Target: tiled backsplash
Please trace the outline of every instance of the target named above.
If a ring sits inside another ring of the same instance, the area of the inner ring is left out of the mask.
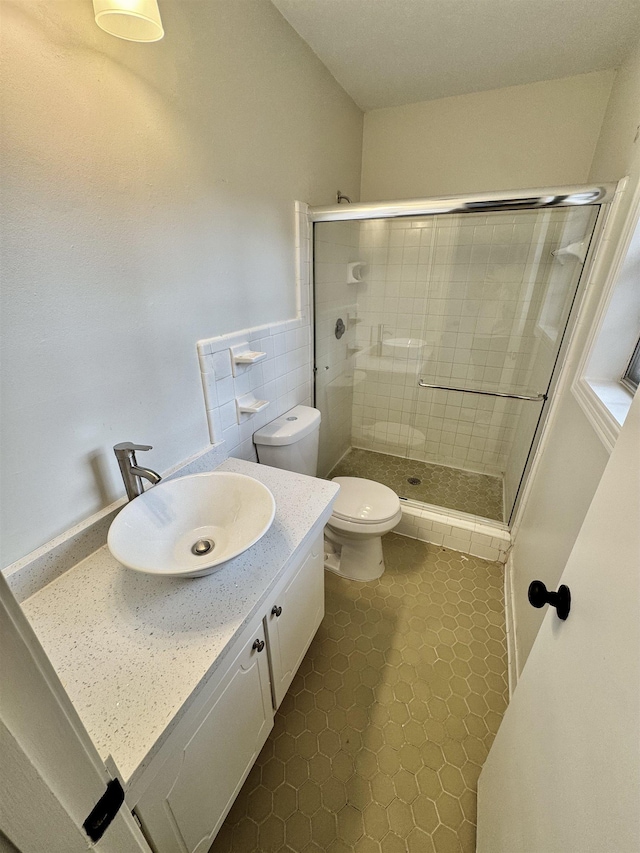
[[[310,236],[306,205],[296,202],[296,263],[297,317],[286,321],[243,330],[199,341],[197,345],[210,440],[215,445],[225,441],[225,453],[251,461],[257,460],[251,437],[256,430],[298,404],[313,405],[312,367],[310,248]],[[239,365],[233,376],[231,348],[246,342],[249,350],[267,353],[265,358],[253,365]],[[268,401],[269,406],[254,414],[238,414],[236,399],[251,393],[258,399]]]

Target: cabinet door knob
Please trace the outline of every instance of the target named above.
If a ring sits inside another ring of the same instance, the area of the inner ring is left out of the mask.
[[[253,644],[252,648],[258,652],[259,654],[264,648],[265,644],[264,640],[256,639]]]
[[[271,615],[276,617],[277,618],[281,615],[282,611],[282,607],[276,605],[272,608]]]

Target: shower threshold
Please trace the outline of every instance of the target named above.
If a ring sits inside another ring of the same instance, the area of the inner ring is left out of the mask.
[[[400,498],[454,510],[472,515],[503,522],[503,485],[501,477],[493,476],[405,458],[353,447],[329,473],[328,478],[343,476],[361,477],[379,482],[394,490]]]

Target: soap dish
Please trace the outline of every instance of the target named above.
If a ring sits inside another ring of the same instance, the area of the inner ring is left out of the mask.
[[[234,377],[238,375],[238,371],[243,372],[255,364],[264,360],[267,356],[267,352],[256,351],[250,350],[248,342],[241,342],[240,344],[230,347],[230,352]]]
[[[238,422],[240,423],[242,419],[242,415],[250,415],[255,414],[263,410],[269,405],[269,401],[257,399],[254,394],[249,393],[236,398],[236,405],[238,417]]]
[[[246,351],[233,356],[234,362],[238,364],[254,364],[266,358],[267,354],[266,352],[252,351]]]

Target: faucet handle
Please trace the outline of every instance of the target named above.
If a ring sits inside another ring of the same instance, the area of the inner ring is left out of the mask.
[[[113,448],[114,452],[118,453],[118,451],[124,452],[147,451],[152,449],[152,446],[146,445],[140,445],[129,442],[121,442],[123,443],[116,444]]]

